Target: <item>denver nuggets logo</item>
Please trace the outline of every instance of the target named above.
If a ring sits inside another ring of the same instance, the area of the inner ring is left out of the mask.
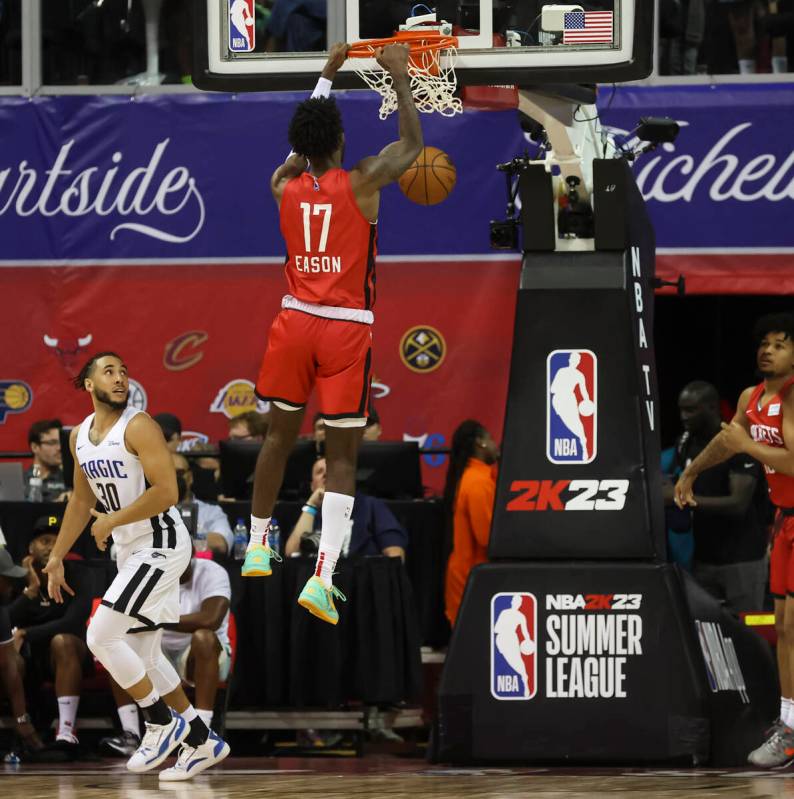
[[[32,402],[33,394],[30,386],[25,382],[18,380],[8,380],[4,381],[0,381],[0,424],[4,423],[8,413],[23,413],[29,408]]]
[[[200,362],[204,356],[204,352],[200,348],[208,339],[208,334],[203,331],[188,331],[176,337],[167,343],[164,350],[163,361],[164,367],[170,371],[182,371],[190,368]]]
[[[256,397],[254,384],[248,380],[238,379],[229,382],[221,388],[210,407],[210,411],[214,413],[221,413],[229,419],[249,411],[256,411],[260,413],[268,412],[268,404],[261,401]]]
[[[444,361],[446,354],[446,343],[441,333],[433,327],[422,325],[409,329],[403,336],[400,343],[400,357],[407,368],[418,373],[429,373],[438,368]]]

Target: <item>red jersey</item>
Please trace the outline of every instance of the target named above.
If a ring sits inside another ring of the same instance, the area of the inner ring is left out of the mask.
[[[793,376],[783,386],[764,406],[760,408],[760,401],[765,389],[764,382],[757,386],[749,399],[746,414],[751,426],[750,430],[753,440],[772,447],[785,447],[782,425],[783,419],[783,398],[794,383]],[[771,500],[777,507],[794,508],[794,477],[781,474],[764,464]]]
[[[375,300],[375,266],[377,227],[365,218],[357,203],[351,186],[349,173],[342,169],[331,169],[319,178],[306,172],[288,182],[284,188],[280,208],[280,227],[287,246],[286,275],[290,294],[302,302],[343,308],[372,310]]]

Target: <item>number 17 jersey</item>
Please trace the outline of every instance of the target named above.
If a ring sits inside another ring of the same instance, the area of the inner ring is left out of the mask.
[[[366,219],[358,206],[351,186],[349,172],[337,167],[318,177],[306,172],[286,183],[280,206],[280,225],[287,249],[286,274],[290,295],[305,303],[355,309],[373,310],[375,300],[375,261],[377,246],[377,226]]]

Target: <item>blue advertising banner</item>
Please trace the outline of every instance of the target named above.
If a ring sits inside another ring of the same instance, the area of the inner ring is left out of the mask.
[[[270,175],[288,154],[287,127],[296,102],[306,95],[280,94],[232,96],[203,94],[178,96],[110,97],[68,97],[0,100],[0,238],[4,243],[0,260],[97,260],[141,258],[245,258],[282,257],[284,250],[269,186]],[[472,113],[450,119],[423,115],[424,141],[445,151],[457,168],[457,184],[448,201],[432,207],[413,205],[394,185],[383,192],[378,249],[385,254],[433,254],[480,253],[489,252],[489,220],[505,213],[504,178],[493,168],[522,149],[523,138],[513,112]],[[375,153],[398,137],[396,116],[385,122],[378,120],[378,102],[372,93],[339,93],[346,133],[346,166]]]
[[[746,84],[724,86],[620,87],[611,98],[611,89],[602,89],[602,120],[617,134],[626,136],[636,128],[640,116],[671,116],[682,125],[678,141],[640,158],[635,167],[636,180],[649,206],[660,248],[784,248],[794,250],[794,135],[794,84]]]
[[[0,263],[150,262],[210,260],[259,263],[283,257],[283,244],[268,184],[271,173],[288,153],[287,127],[294,105],[304,94],[278,93],[238,95],[210,94],[82,97],[0,98]],[[685,272],[691,291],[793,292],[794,225],[790,224],[794,202],[794,84],[602,88],[600,102],[604,124],[630,144],[641,116],[669,114],[683,126],[678,141],[638,158],[634,170],[656,226],[660,273]],[[453,118],[422,115],[425,142],[446,152],[457,170],[457,182],[448,199],[432,207],[413,204],[393,185],[383,191],[379,237],[380,254],[393,257],[483,255],[490,253],[488,221],[505,216],[505,179],[494,167],[528,149],[514,111],[469,111]],[[397,138],[397,118],[379,121],[377,97],[367,92],[338,92],[345,126],[348,167]]]

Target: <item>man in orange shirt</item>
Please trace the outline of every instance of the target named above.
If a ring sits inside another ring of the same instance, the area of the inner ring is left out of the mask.
[[[445,608],[450,624],[454,625],[469,573],[474,566],[487,561],[487,549],[490,531],[496,485],[494,466],[499,456],[499,449],[489,432],[479,422],[468,420],[460,424],[453,435],[452,447],[444,494],[448,514],[452,521],[453,535],[453,545],[447,566],[445,590]]]

